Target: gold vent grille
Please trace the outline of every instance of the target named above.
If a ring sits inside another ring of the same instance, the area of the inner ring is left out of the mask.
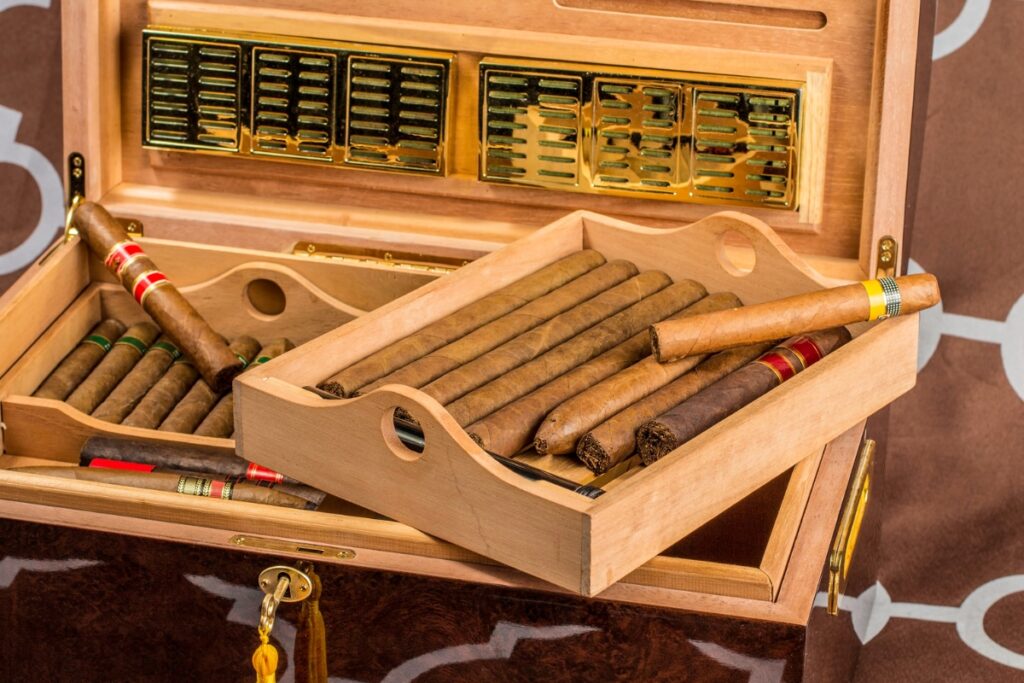
[[[689,202],[796,208],[797,148],[801,83],[785,81],[770,82],[698,74],[486,58],[481,64],[481,180],[623,196],[640,196]],[[560,88],[561,99],[552,99],[551,85]]]

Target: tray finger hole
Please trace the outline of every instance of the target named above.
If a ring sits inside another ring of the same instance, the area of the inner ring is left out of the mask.
[[[394,455],[404,460],[412,462],[421,458],[425,447],[425,437],[417,419],[402,407],[394,407],[385,411],[382,417],[381,428],[383,438]]]
[[[726,272],[735,277],[744,277],[750,274],[756,266],[757,260],[756,252],[753,244],[747,236],[736,230],[726,230],[719,235],[717,241],[717,255],[719,263]]]

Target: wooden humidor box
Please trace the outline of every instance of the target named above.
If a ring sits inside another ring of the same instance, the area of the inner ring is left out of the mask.
[[[310,411],[335,413],[319,438],[335,427],[367,448],[360,453],[337,446],[323,457],[389,474],[417,467],[395,458],[381,436],[381,414],[401,404],[426,421],[428,448],[419,467],[445,459],[543,524],[564,524],[558,534],[527,539],[510,534],[490,556],[525,573],[345,502],[321,512],[292,511],[0,471],[0,515],[301,558],[312,548],[326,561],[494,584],[554,589],[531,573],[581,594],[727,616],[806,625],[861,446],[863,419],[912,385],[916,318],[896,319],[865,331],[847,348],[704,436],[691,450],[614,483],[597,502],[520,480],[482,457],[440,410],[411,391],[384,390],[354,402],[324,403],[299,388],[400,335],[402,326],[380,327],[418,300],[421,316],[404,322],[406,332],[480,294],[460,285],[492,289],[584,243],[679,276],[693,276],[754,301],[874,274],[883,237],[902,244],[920,7],[915,3],[819,1],[814,8],[724,3],[720,15],[706,8],[662,9],[635,15],[597,0],[420,4],[355,0],[340,8],[317,8],[299,0],[250,1],[251,12],[221,1],[67,0],[64,4],[65,150],[85,156],[85,195],[145,224],[147,249],[200,306],[280,336],[284,323],[250,313],[242,289],[252,277],[280,277],[289,303],[298,302],[295,341],[306,341],[355,314],[406,296],[355,323],[309,342],[236,384],[242,450],[266,465],[306,472],[313,430],[298,435]],[[789,142],[790,187],[776,204],[716,202],[710,194],[673,188],[675,199],[602,186],[581,151],[579,183],[565,191],[494,174],[481,161],[482,73],[490,69],[542,75],[549,68],[589,84],[633,78],[679,88],[680,97],[697,97],[679,82],[722,82],[723,93],[746,83],[790,93],[800,113]],[[447,80],[444,152],[409,168],[395,149],[360,157],[352,135],[332,137],[333,147],[311,161],[291,139],[285,156],[258,150],[261,136],[241,125],[226,148],[176,147],[154,135],[143,29],[160,26],[153,36],[202,35],[214,46],[292,45],[296,54],[331,52],[340,83],[347,53],[439,67]],[[0,347],[4,464],[75,459],[82,435],[97,424],[26,396],[101,313],[129,308],[76,241],[56,247],[0,300],[4,334]],[[291,254],[297,242],[336,245],[343,251],[408,252],[449,263],[489,256],[422,289],[435,275]],[[398,493],[379,488],[396,506],[391,515],[453,493],[435,467]],[[697,460],[718,447],[749,446],[755,433],[765,436],[733,464],[752,467],[722,488]],[[485,549],[456,514],[450,532],[426,517],[420,528],[478,550]],[[348,488],[341,469],[324,477],[356,503],[380,508],[376,493]],[[716,527],[713,516],[764,486],[734,524]],[[716,491],[700,501],[699,515],[671,487],[701,485]],[[754,539],[740,532],[744,518],[774,520],[770,534]],[[699,525],[706,541],[699,552],[685,542],[660,553]],[[718,239],[724,227],[745,234],[754,251]],[[803,422],[785,411],[803,403],[818,413]],[[573,208],[620,216],[640,229],[589,212],[564,217]],[[689,255],[661,256],[662,244],[693,249]],[[573,543],[552,563],[550,541]],[[757,262],[750,276],[736,277],[753,254]],[[786,428],[766,433],[763,426],[774,417]]]

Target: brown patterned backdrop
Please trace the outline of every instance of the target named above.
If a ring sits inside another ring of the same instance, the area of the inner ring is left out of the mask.
[[[862,645],[857,681],[1024,680],[1024,234],[1024,194],[1015,186],[1024,171],[1024,129],[1019,120],[1024,101],[1024,0],[940,0],[911,267],[937,273],[943,285],[944,304],[923,317],[918,388],[895,404],[891,414],[883,567],[878,584],[859,595],[846,596],[840,605]],[[62,218],[60,107],[59,0],[0,0],[0,253],[0,292],[55,238]]]

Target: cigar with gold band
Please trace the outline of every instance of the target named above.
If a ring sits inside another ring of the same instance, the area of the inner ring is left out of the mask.
[[[230,387],[231,380],[242,369],[242,365],[223,340],[180,293],[115,219],[100,205],[86,201],[75,205],[72,209],[69,221],[94,254],[103,260],[104,265],[122,284],[177,347],[196,364],[198,371],[215,391],[223,391]]]
[[[692,355],[704,354],[745,345],[819,331],[835,327],[914,313],[939,303],[940,293],[936,278],[928,273],[894,278],[884,278],[793,296],[778,300],[680,320],[663,322],[652,326],[651,337],[654,353],[661,362]]]

